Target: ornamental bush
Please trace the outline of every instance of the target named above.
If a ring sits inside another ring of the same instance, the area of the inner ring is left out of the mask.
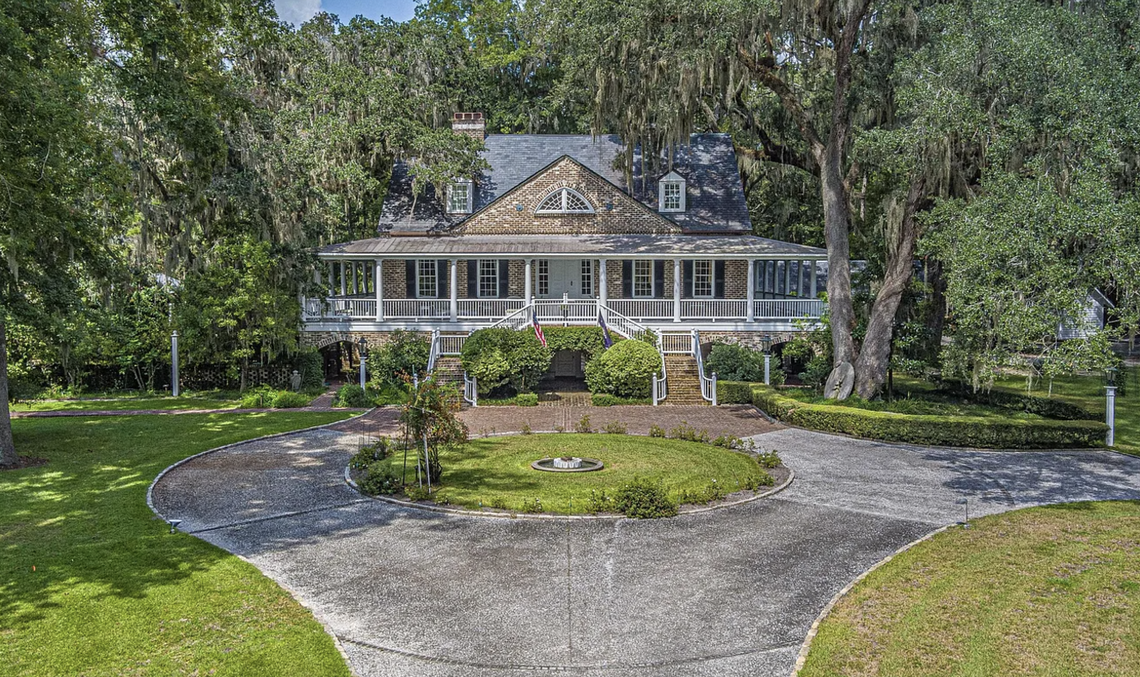
[[[550,351],[542,346],[531,329],[516,331],[504,328],[490,328],[476,331],[467,339],[462,350],[461,361],[463,369],[478,380],[479,395],[489,395],[507,386],[517,392],[530,392],[550,367],[552,356]]]
[[[671,517],[677,515],[678,509],[676,502],[672,501],[661,484],[636,476],[632,481],[617,490],[612,500],[614,508],[628,517],[641,519],[647,518]]]
[[[753,404],[773,417],[795,426],[871,439],[938,446],[1014,449],[1087,448],[1103,446],[1107,426],[1099,421],[1078,420],[1022,419],[997,419],[971,416],[915,415],[869,410],[830,404],[812,404],[783,396],[774,389],[753,383]]]
[[[346,384],[339,389],[334,400],[334,406],[354,408],[363,408],[369,406],[368,398],[363,388],[355,384]]]
[[[644,398],[651,396],[652,378],[661,371],[662,359],[660,353],[653,345],[640,341],[621,341],[589,362],[586,367],[586,381],[591,393],[606,393],[626,398]]]
[[[533,406],[537,406],[539,401],[538,395],[534,393],[521,393],[515,397],[515,402],[517,406],[523,406],[528,407]]]
[[[401,386],[415,374],[422,374],[426,369],[430,353],[430,340],[425,336],[412,331],[396,330],[391,333],[383,345],[369,351],[369,369],[371,373],[372,387],[379,391],[383,385]]]
[[[762,352],[739,345],[717,343],[712,346],[706,362],[707,371],[717,373],[719,379],[730,381],[737,381],[758,382],[763,381],[764,371],[764,356]]]

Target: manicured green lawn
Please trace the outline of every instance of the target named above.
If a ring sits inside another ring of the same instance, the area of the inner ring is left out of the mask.
[[[729,493],[737,491],[746,478],[762,478],[767,474],[751,456],[705,444],[678,440],[614,434],[536,434],[475,439],[461,451],[441,455],[443,470],[441,496],[453,503],[475,508],[479,505],[520,509],[523,503],[538,499],[546,512],[585,514],[592,491],[610,494],[636,476],[661,482],[674,497],[683,490],[698,491],[715,482]],[[541,458],[565,455],[598,458],[606,465],[602,470],[585,473],[556,473],[535,471],[530,463]],[[403,456],[398,454],[390,460],[399,468]],[[413,469],[408,478],[415,478]]]
[[[782,395],[813,404],[825,406],[842,407],[916,415],[961,416],[995,419],[1043,420],[1041,416],[1007,408],[973,403],[964,403],[951,396],[939,393],[927,384],[913,380],[898,378],[896,382],[895,399],[865,400],[855,397],[844,400],[827,399],[807,390],[790,388],[779,391]]]
[[[71,410],[87,411],[106,410],[120,411],[127,410],[172,410],[195,409],[225,409],[238,407],[239,399],[215,396],[207,397],[125,397],[87,399],[47,400],[11,404],[12,411],[48,411]]]
[[[163,468],[186,456],[231,442],[344,419],[344,413],[269,413],[89,418],[22,419],[12,423],[20,454],[50,459],[48,465],[0,473],[0,667],[4,677],[71,675],[349,675],[335,646],[309,612],[254,567],[192,536],[168,533],[167,525],[155,518],[144,501],[148,485]]]
[[[920,677],[939,675],[1072,677],[1140,674],[1140,502],[1072,504],[1028,509],[977,520],[969,530],[954,528],[914,547],[870,575],[839,603],[820,628],[801,677],[863,676]]]
[[[1120,379],[1127,380],[1125,393],[1116,399],[1116,449],[1127,453],[1140,455],[1140,367],[1131,367],[1121,374]],[[1054,380],[1051,397],[1075,404],[1100,417],[1104,416],[1106,399],[1103,374],[1064,377]],[[1025,378],[1013,376],[998,381],[998,387],[1012,391],[1026,393]],[[1048,383],[1035,383],[1031,394],[1041,397],[1049,397]]]

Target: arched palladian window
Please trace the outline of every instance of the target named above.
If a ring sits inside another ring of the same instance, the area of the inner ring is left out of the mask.
[[[551,193],[542,200],[534,213],[539,214],[591,214],[595,211],[586,198],[576,191],[569,188],[561,188]]]

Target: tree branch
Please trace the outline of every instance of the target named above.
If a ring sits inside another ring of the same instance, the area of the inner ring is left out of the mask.
[[[804,138],[812,149],[813,154],[818,156],[822,153],[824,146],[814,128],[811,113],[805,109],[789,85],[780,77],[774,66],[766,62],[762,63],[756,60],[743,46],[738,46],[737,56],[748,70],[767,88],[777,96],[784,108],[792,117]]]

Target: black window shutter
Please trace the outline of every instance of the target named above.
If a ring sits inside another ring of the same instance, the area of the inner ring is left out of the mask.
[[[467,298],[474,299],[478,297],[478,260],[467,260]]]
[[[725,299],[725,261],[719,260],[714,263],[715,270],[714,285],[714,297],[718,299]]]
[[[498,298],[507,298],[509,295],[509,260],[499,260]]]
[[[654,274],[655,298],[665,298],[665,267],[666,261],[662,260],[654,260],[653,264]]]
[[[439,291],[438,298],[450,298],[450,292],[449,288],[450,280],[450,272],[448,260],[437,260],[436,264],[437,270],[437,288]]]
[[[632,261],[628,260],[622,260],[622,267],[621,279],[622,287],[622,297],[627,299],[633,297],[632,291],[633,287],[632,282]]]
[[[417,298],[417,293],[416,260],[406,260],[406,298],[412,299]]]
[[[693,287],[694,267],[693,261],[683,261],[683,275],[682,298],[692,298]]]

